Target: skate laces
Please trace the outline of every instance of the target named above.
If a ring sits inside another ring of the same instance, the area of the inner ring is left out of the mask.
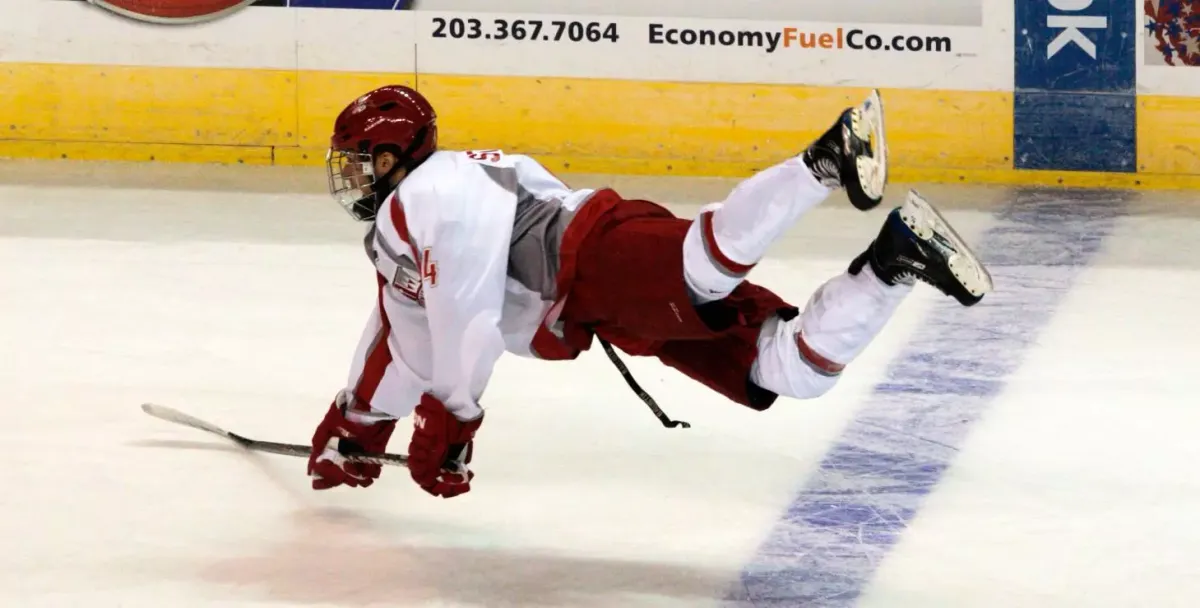
[[[841,187],[840,168],[836,160],[824,155],[814,159],[812,167],[813,173],[824,186],[832,188]]]
[[[934,286],[932,282],[912,271],[905,270],[900,272],[893,276],[893,282],[914,285],[917,280]]]

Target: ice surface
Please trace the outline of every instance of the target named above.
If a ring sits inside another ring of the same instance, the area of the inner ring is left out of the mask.
[[[920,290],[828,396],[813,402],[782,401],[761,415],[738,408],[651,361],[625,359],[669,415],[694,423],[691,429],[662,429],[597,349],[571,364],[503,359],[486,395],[489,417],[478,439],[475,492],[448,502],[426,496],[395,468],[370,490],[310,491],[302,460],[240,453],[201,433],[145,416],[137,406],[146,400],[169,404],[244,434],[277,441],[305,442],[341,382],[373,297],[372,269],[362,255],[358,227],[323,194],[320,170],[85,164],[0,163],[0,381],[6,404],[0,435],[7,455],[0,482],[0,606],[802,606],[1193,606],[1200,595],[1200,481],[1192,471],[1200,456],[1195,301],[1200,289],[1199,208],[1185,195],[922,186],[995,267],[997,296],[968,311],[957,311],[927,289]],[[812,289],[844,267],[875,233],[885,212],[858,213],[837,196],[806,217],[753,276],[801,305]],[[671,202],[681,215],[723,195],[729,180],[612,179],[624,194]],[[570,176],[578,185],[607,183],[603,176]]]

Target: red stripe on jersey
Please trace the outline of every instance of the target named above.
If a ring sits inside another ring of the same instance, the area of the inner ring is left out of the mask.
[[[370,404],[386,372],[392,361],[388,340],[391,328],[383,303],[383,293],[385,282],[379,276],[379,284],[378,307],[381,323],[366,357],[363,369],[354,389],[355,398],[353,409],[366,412],[371,410]]]
[[[408,245],[414,261],[420,264],[420,259],[411,238],[407,223],[405,212],[400,202],[397,194],[393,193],[390,197],[391,217],[392,227],[402,241]]]
[[[802,359],[817,372],[829,376],[835,376],[840,374],[844,370],[845,365],[834,362],[827,358],[815,352],[805,341],[802,334],[797,333],[796,338],[796,342]]]
[[[713,224],[713,212],[702,213],[699,219],[702,230],[702,237],[713,260],[730,273],[737,275],[744,275],[754,268],[755,264],[741,264],[730,259],[722,252],[716,239]]]

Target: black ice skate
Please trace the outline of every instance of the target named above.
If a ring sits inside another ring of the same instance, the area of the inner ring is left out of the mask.
[[[972,306],[994,287],[988,271],[940,213],[915,191],[910,191],[904,205],[892,211],[874,242],[850,264],[849,273],[857,275],[867,262],[876,276],[888,284],[911,283],[917,280],[927,283],[966,306]]]
[[[884,112],[879,92],[875,89],[861,105],[845,110],[834,125],[804,152],[803,160],[815,177],[825,186],[831,188],[845,188],[851,203],[860,210],[870,210],[880,203],[887,180],[887,149],[884,126]]]

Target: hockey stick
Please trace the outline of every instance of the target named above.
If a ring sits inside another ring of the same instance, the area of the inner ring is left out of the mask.
[[[228,431],[217,426],[167,406],[145,403],[141,409],[146,413],[157,418],[213,434],[231,441],[244,449],[267,453],[308,458],[311,453],[311,445],[278,443],[251,439]],[[408,456],[387,453],[368,455],[343,452],[348,460],[391,466],[407,466]]]
[[[648,393],[638,384],[625,364],[617,355],[612,346],[604,339],[597,337],[599,341],[609,358],[616,367],[631,388],[651,410],[663,425],[668,428],[691,428],[690,422],[671,420]]]

